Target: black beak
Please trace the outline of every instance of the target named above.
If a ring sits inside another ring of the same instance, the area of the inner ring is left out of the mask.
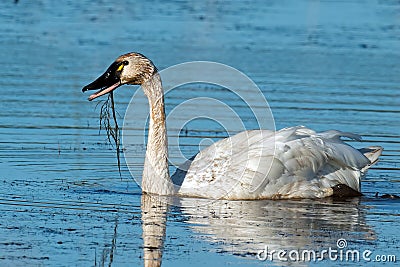
[[[90,101],[100,96],[110,92],[114,90],[120,86],[121,85],[120,76],[120,72],[119,70],[122,63],[120,62],[114,62],[106,71],[106,72],[94,81],[84,87],[83,86],[82,92],[85,92],[89,90],[93,90],[100,89],[100,90],[90,96],[88,100]]]

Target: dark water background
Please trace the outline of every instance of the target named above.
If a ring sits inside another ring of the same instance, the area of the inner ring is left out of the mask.
[[[399,194],[400,160],[400,1],[236,1],[229,3],[218,1],[195,2],[187,1],[27,1],[21,0],[16,4],[9,0],[0,3],[0,84],[1,92],[0,115],[0,266],[138,266],[143,265],[143,247],[141,209],[141,193],[124,164],[119,177],[113,147],[108,144],[104,133],[98,134],[98,110],[79,89],[97,76],[120,54],[136,50],[149,57],[161,69],[182,62],[197,60],[217,61],[237,68],[252,78],[264,93],[272,109],[277,128],[302,124],[317,130],[338,129],[363,135],[363,144],[351,143],[356,146],[381,145],[385,150],[380,162],[372,168],[362,182],[364,197],[347,202],[299,201],[218,202],[207,209],[192,209],[192,199],[182,199],[181,208],[171,208],[168,213],[163,266],[267,266],[255,258],[254,253],[268,245],[278,248],[318,248],[335,245],[338,238],[346,238],[351,249],[370,249],[376,254],[399,254],[400,201],[374,198],[375,192]],[[196,153],[198,143],[203,137],[222,138],[224,133],[198,124],[198,129],[188,127],[188,136],[183,139],[183,150],[190,154]],[[123,114],[133,92],[125,87],[116,92],[118,110]],[[193,88],[193,92],[176,93],[166,97],[167,108],[186,94],[213,95],[207,88]],[[337,263],[325,260],[327,266]]]

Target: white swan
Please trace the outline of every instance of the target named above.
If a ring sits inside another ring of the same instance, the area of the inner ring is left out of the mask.
[[[234,199],[320,198],[336,195],[360,194],[360,179],[367,169],[377,161],[382,151],[382,147],[371,147],[358,150],[343,142],[339,137],[346,137],[359,140],[359,135],[336,131],[328,131],[319,133],[302,126],[287,128],[275,132],[267,130],[259,130],[245,131],[231,137],[219,141],[198,153],[193,160],[186,163],[187,171],[178,171],[170,178],[168,164],[167,133],[166,129],[163,90],[160,77],[155,66],[148,58],[138,53],[128,53],[117,58],[102,76],[83,88],[82,91],[101,89],[89,97],[89,101],[110,92],[125,84],[141,85],[148,99],[150,108],[150,116],[147,147],[142,182],[142,191],[160,195],[175,195],[220,199]]]

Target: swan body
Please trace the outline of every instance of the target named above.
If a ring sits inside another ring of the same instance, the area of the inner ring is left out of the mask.
[[[318,133],[303,126],[290,127],[278,131],[260,130],[245,131],[219,141],[199,152],[193,159],[186,162],[170,178],[168,164],[168,153],[167,134],[165,122],[164,100],[161,79],[154,64],[144,56],[138,53],[129,53],[119,57],[107,70],[104,74],[90,84],[84,87],[82,91],[101,89],[89,97],[89,101],[110,92],[124,84],[140,84],[149,101],[150,115],[148,141],[141,188],[144,192],[162,195],[173,195],[219,199],[271,199],[294,198],[321,198],[335,195],[335,190],[345,187],[354,192],[360,192],[360,180],[367,169],[377,161],[382,151],[382,147],[371,147],[358,150],[344,142],[341,137],[360,140],[358,135],[334,130]]]
[[[381,149],[377,146],[367,150],[374,151],[370,159],[359,151],[343,142],[339,137],[346,137],[359,140],[359,136],[353,134],[336,131],[328,131],[319,133],[302,126],[297,126],[283,129],[279,131],[258,130],[246,131],[220,141],[201,151],[192,161],[179,190],[178,194],[186,196],[209,197],[215,198],[240,199],[319,198],[331,196],[335,185],[344,184],[356,191],[360,192],[360,180],[365,171],[375,160]]]

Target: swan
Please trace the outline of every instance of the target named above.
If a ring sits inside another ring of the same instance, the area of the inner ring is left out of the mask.
[[[360,140],[360,136],[351,133],[332,130],[318,133],[303,126],[288,127],[277,131],[263,130],[248,130],[221,140],[204,149],[187,162],[171,177],[169,173],[167,134],[162,82],[157,69],[150,59],[139,53],[132,52],[119,56],[100,77],[84,87],[81,91],[99,90],[88,97],[89,102],[126,84],[141,86],[149,102],[150,112],[148,138],[142,180],[142,192],[151,194],[235,200],[308,198],[322,198],[332,196],[348,196],[361,195],[360,180],[370,166],[376,163],[384,148],[377,146],[357,149],[345,143],[340,137]]]

